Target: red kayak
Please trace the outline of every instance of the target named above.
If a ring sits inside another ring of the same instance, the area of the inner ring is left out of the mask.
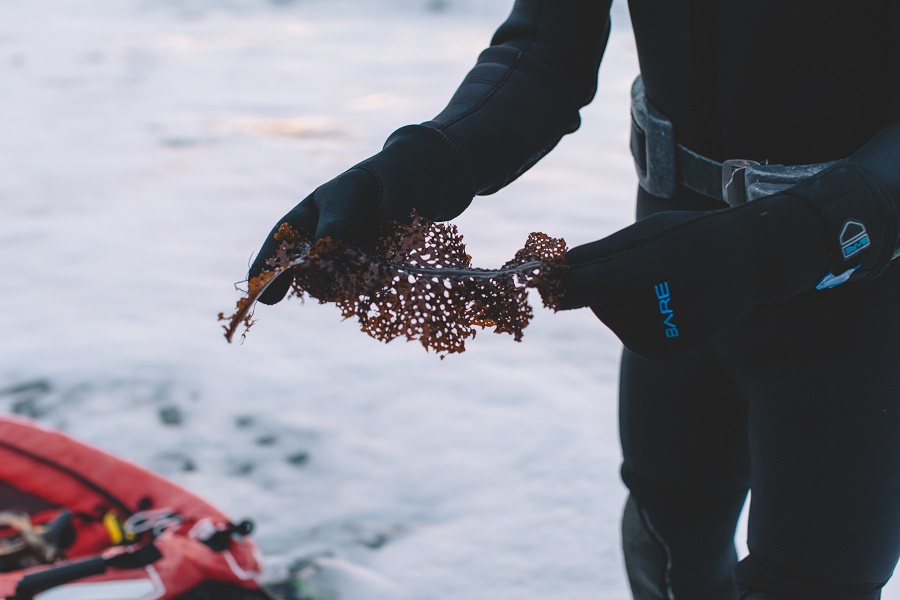
[[[28,420],[0,415],[0,598],[7,600],[125,600],[262,599],[270,597],[259,584],[260,564],[256,545],[247,536],[253,527],[247,522],[236,524],[206,501],[154,473]]]

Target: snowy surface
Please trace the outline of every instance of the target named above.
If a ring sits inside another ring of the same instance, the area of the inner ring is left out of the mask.
[[[412,343],[375,343],[329,307],[293,302],[257,310],[259,321],[243,345],[227,346],[215,317],[239,297],[232,288],[274,221],[314,187],[377,150],[389,131],[439,112],[510,7],[509,0],[3,0],[0,22],[0,247],[3,269],[0,410],[25,413],[171,477],[236,516],[256,519],[258,540],[274,573],[300,558],[324,556],[317,584],[347,599],[624,599],[628,597],[618,545],[618,515],[626,494],[617,476],[616,391],[618,341],[586,311],[553,315],[540,307],[522,342],[484,332],[465,354],[441,360]],[[627,149],[627,92],[637,68],[625,7],[619,3],[597,100],[583,112],[584,126],[518,183],[492,197],[479,199],[458,223],[478,266],[496,266],[510,258],[531,230],[565,237],[571,246],[601,237],[630,222],[635,182]],[[896,583],[884,598],[900,599]]]

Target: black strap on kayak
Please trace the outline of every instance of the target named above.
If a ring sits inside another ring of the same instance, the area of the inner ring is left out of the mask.
[[[145,567],[161,559],[162,555],[153,543],[142,546],[108,557],[98,556],[82,560],[65,563],[40,571],[25,575],[18,583],[14,600],[31,600],[34,595],[46,590],[90,576],[104,574],[109,568],[122,569],[133,569]]]

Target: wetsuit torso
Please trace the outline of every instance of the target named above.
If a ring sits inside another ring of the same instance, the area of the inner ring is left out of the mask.
[[[723,2],[716,0],[685,0],[666,2],[632,0],[630,6],[643,79],[650,101],[674,122],[681,144],[716,159],[748,158],[782,164],[808,164],[848,157],[897,115],[897,88],[900,77],[900,10],[896,2],[864,2],[852,6],[806,0],[758,2]]]
[[[877,598],[900,553],[900,372],[900,263],[896,261],[876,280],[821,293],[812,291],[781,303],[759,307],[711,347],[670,363],[652,363],[625,351],[621,390],[623,477],[668,546],[672,559],[668,576],[677,598],[720,600],[735,598],[733,531],[748,485],[753,487],[749,541],[751,555],[737,571],[743,585],[770,591],[776,598],[866,600]],[[678,142],[716,160],[736,158],[805,165],[855,155],[900,208],[900,4],[887,0],[838,5],[807,0],[631,0],[630,7],[643,79],[650,102],[673,122]],[[490,194],[511,182],[579,126],[579,109],[592,99],[609,31],[609,0],[519,0],[445,110],[423,126],[441,131],[470,160],[471,172],[458,175],[477,194]],[[724,204],[683,189],[673,199],[656,198],[639,191],[638,218],[659,210],[713,210]]]

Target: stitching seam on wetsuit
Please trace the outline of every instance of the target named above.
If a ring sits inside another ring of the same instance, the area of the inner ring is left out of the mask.
[[[477,104],[457,117],[451,120],[445,125],[438,128],[440,132],[474,113],[485,105],[489,99],[503,88],[518,68],[524,54],[531,50],[531,49],[538,40],[540,29],[535,25],[535,35],[533,40],[528,43],[528,45],[517,54],[515,62],[509,67],[507,71],[501,79],[490,92],[483,97]],[[536,16],[535,23],[539,23],[546,3],[542,0]]]
[[[481,109],[488,101],[492,97],[503,88],[512,76],[519,66],[523,55],[531,48],[534,42],[530,42],[526,48],[518,52],[515,62],[510,66],[504,75],[490,91],[473,107],[447,122],[447,123],[438,127],[437,130],[442,131],[456,124]]]
[[[445,143],[461,155],[469,166],[469,175],[471,191],[471,195],[475,196],[475,169],[474,162],[471,157],[465,149],[454,141],[440,129],[436,129],[425,126],[426,128],[431,129],[437,133]]]
[[[385,197],[385,189],[382,181],[380,176],[374,171],[368,167],[363,165],[358,165],[352,168],[359,169],[371,175],[375,179],[378,186],[379,194],[379,201],[383,201]]]
[[[675,600],[671,580],[672,558],[670,549],[660,535],[653,526],[645,510],[638,506],[638,512],[643,523],[655,541],[665,554],[666,563],[663,575],[663,586],[660,587],[666,595],[666,600]]]

